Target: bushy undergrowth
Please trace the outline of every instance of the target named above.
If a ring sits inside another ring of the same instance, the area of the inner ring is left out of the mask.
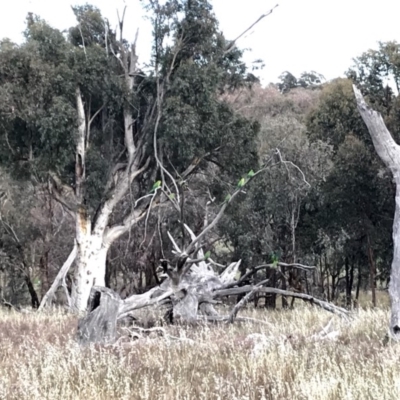
[[[388,308],[355,311],[352,321],[346,322],[320,309],[298,304],[296,309],[289,311],[246,310],[241,314],[268,321],[268,325],[248,323],[194,327],[172,326],[167,328],[168,333],[177,339],[153,335],[108,347],[102,346],[80,349],[74,340],[77,322],[75,317],[59,313],[47,314],[26,314],[0,312],[0,399],[184,399],[392,399],[400,397],[400,346],[382,341],[387,331]],[[322,329],[333,318],[332,327],[340,332],[336,340],[316,340],[311,336]]]

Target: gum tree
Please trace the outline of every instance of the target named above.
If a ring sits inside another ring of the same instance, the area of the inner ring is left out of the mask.
[[[6,40],[1,43],[0,79],[1,161],[21,179],[33,178],[38,185],[48,185],[52,194],[65,208],[75,220],[75,246],[58,276],[53,289],[63,282],[66,272],[75,258],[75,268],[70,303],[77,310],[85,310],[92,285],[105,286],[106,256],[111,245],[141,221],[147,221],[152,208],[169,206],[177,210],[186,177],[211,162],[222,167],[221,179],[243,170],[257,160],[254,139],[258,126],[238,116],[220,98],[220,94],[251,81],[241,58],[241,52],[223,37],[208,1],[167,1],[162,6],[156,1],[149,2],[148,7],[154,28],[153,56],[151,66],[145,70],[138,67],[136,40],[130,44],[123,38],[124,20],[121,16],[118,34],[111,29],[98,10],[90,6],[73,8],[79,24],[70,30],[68,38],[36,16],[29,15],[25,42],[19,47]],[[50,292],[42,304],[52,296]]]

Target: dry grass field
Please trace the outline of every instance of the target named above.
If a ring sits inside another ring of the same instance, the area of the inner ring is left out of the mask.
[[[355,311],[351,322],[347,322],[322,310],[298,303],[295,310],[288,311],[246,310],[241,314],[267,321],[269,325],[246,322],[232,325],[212,325],[197,327],[173,326],[166,328],[170,336],[166,337],[153,334],[107,347],[102,346],[80,349],[74,340],[77,322],[75,317],[61,313],[43,314],[24,314],[4,311],[0,313],[0,399],[99,399],[228,399],[311,399],[315,400],[352,399],[394,399],[400,397],[400,346],[384,342],[388,318],[386,301],[383,306],[374,310],[362,309]],[[333,318],[331,328],[339,333],[335,340],[320,340],[313,337]]]

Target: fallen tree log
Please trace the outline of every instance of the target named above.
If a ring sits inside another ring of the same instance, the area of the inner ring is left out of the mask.
[[[91,293],[88,306],[89,314],[79,322],[78,335],[80,344],[86,344],[91,342],[112,343],[117,339],[117,321],[127,317],[134,317],[133,312],[145,307],[159,307],[168,304],[169,314],[174,322],[194,324],[208,321],[219,322],[247,321],[265,323],[261,321],[237,317],[238,312],[255,293],[277,294],[301,299],[317,305],[328,311],[344,316],[349,315],[346,310],[306,294],[293,292],[265,286],[270,281],[266,280],[256,285],[245,285],[244,278],[240,279],[239,267],[240,261],[231,264],[221,273],[217,273],[207,259],[203,251],[201,241],[207,232],[216,225],[229,203],[242,191],[242,184],[231,196],[226,199],[213,221],[207,224],[201,232],[196,236],[188,226],[184,225],[190,236],[191,242],[184,248],[180,248],[168,231],[168,235],[174,247],[172,260],[162,259],[161,264],[166,279],[158,286],[141,295],[133,295],[122,301],[116,293],[109,289],[95,287]],[[237,304],[229,316],[220,316],[213,306],[220,298],[231,295],[238,295],[247,293],[243,300]],[[286,264],[282,266],[308,270],[314,268],[299,264]],[[272,266],[265,264],[257,269],[268,268]],[[251,177],[247,177],[249,182],[260,170]]]
[[[256,292],[261,292],[267,294],[276,294],[301,299],[345,318],[349,318],[349,311],[343,308],[309,295],[265,286],[269,280],[262,281],[257,286],[249,285],[227,288],[225,286],[234,282],[221,281],[219,276],[199,274],[200,269],[195,273],[189,274],[182,279],[179,286],[175,286],[171,280],[167,279],[159,286],[142,295],[134,295],[122,301],[118,294],[109,289],[101,287],[93,287],[89,300],[87,316],[80,320],[78,327],[78,342],[84,345],[92,342],[99,343],[114,343],[117,339],[117,321],[130,316],[136,310],[146,307],[159,307],[168,303],[172,314],[172,322],[195,324],[201,322],[210,322],[231,323],[235,321],[242,322],[251,322],[269,324],[268,322],[242,317],[237,317],[238,313]],[[247,295],[236,305],[228,316],[221,316],[213,306],[220,299],[227,296],[245,294]]]
[[[257,292],[261,292],[267,294],[276,294],[289,297],[298,298],[316,305],[328,311],[339,315],[344,317],[348,317],[350,315],[349,311],[343,308],[330,303],[307,294],[294,292],[289,291],[276,288],[266,287],[257,287],[249,285],[245,286],[218,290],[215,293],[214,297],[223,297],[233,295],[237,295],[252,292],[253,295]]]

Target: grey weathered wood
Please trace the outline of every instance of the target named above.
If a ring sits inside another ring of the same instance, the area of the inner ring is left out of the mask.
[[[205,302],[200,304],[199,309],[203,315],[210,317],[215,317],[219,316],[218,312],[215,309],[212,304],[208,303],[209,302]]]
[[[396,186],[395,207],[395,212],[393,224],[393,241],[394,247],[390,278],[389,291],[391,306],[390,335],[396,340],[400,340],[400,147],[394,140],[386,126],[380,113],[376,112],[367,105],[360,91],[353,85],[355,95],[359,112],[368,129],[376,151],[381,159],[392,172]]]
[[[182,299],[179,300],[173,308],[173,318],[174,322],[187,322],[192,323],[197,321],[197,316],[199,304],[197,296],[193,293],[187,292]]]
[[[229,323],[233,323],[236,316],[240,309],[244,307],[255,293],[256,293],[261,289],[262,285],[268,283],[269,279],[262,281],[259,283],[242,298],[235,306],[231,312],[229,319]]]
[[[47,304],[47,302],[52,301],[53,297],[54,297],[57,290],[60,286],[63,286],[66,292],[67,297],[68,301],[68,306],[71,307],[71,303],[69,294],[67,288],[65,284],[65,278],[70,268],[76,257],[77,251],[77,245],[75,240],[74,246],[70,254],[65,262],[59,271],[53,283],[48,291],[43,298],[38,309],[40,312]]]
[[[114,343],[117,338],[117,322],[118,314],[121,304],[120,296],[112,290],[104,287],[93,286],[90,295],[88,302],[88,312],[86,316],[79,321],[77,334],[79,343],[83,345],[91,343],[100,343],[109,344]]]
[[[316,305],[328,311],[339,315],[346,318],[349,314],[348,310],[341,307],[336,306],[333,304],[314,297],[310,295],[302,293],[293,292],[285,290],[269,287],[247,285],[243,286],[234,288],[216,290],[214,294],[215,298],[223,297],[231,295],[236,295],[253,292],[253,293],[258,292],[269,294],[276,294],[289,297],[298,298],[308,302]]]

